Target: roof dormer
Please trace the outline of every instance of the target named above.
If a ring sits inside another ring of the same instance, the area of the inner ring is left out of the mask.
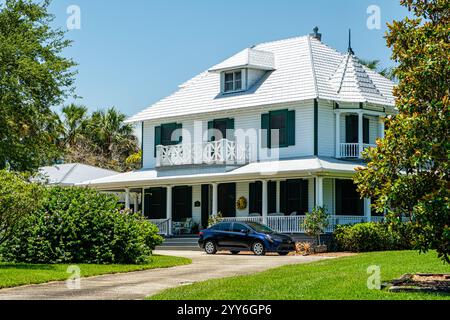
[[[247,48],[228,59],[208,70],[210,73],[219,73],[221,76],[221,92],[224,94],[233,93],[247,90],[263,77],[265,73],[275,70],[275,61],[274,54],[271,52],[264,51]]]

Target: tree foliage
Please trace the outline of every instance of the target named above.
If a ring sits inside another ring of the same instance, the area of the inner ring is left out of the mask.
[[[422,251],[437,249],[440,258],[450,263],[450,195],[449,168],[450,152],[450,116],[449,112],[450,64],[449,54],[450,50],[450,8],[447,0],[402,0],[401,4],[407,7],[416,16],[388,24],[387,45],[393,49],[393,58],[399,65],[393,72],[400,82],[394,91],[399,114],[386,120],[388,129],[385,134],[385,139],[377,141],[377,147],[367,151],[364,156],[368,162],[367,168],[359,171],[354,179],[362,196],[376,199],[374,205],[379,212],[387,209],[393,221],[399,221],[399,216],[406,215],[412,218],[416,248]]]
[[[32,171],[44,164],[50,163],[59,156],[60,150],[57,143],[60,133],[60,123],[59,118],[50,108],[60,103],[63,99],[73,92],[74,71],[71,69],[76,65],[73,61],[62,56],[62,51],[70,45],[70,41],[64,39],[64,32],[50,27],[53,17],[48,12],[49,0],[39,3],[35,3],[29,0],[6,0],[0,7],[0,164],[0,170],[8,164],[13,170],[24,171]]]
[[[4,170],[0,170],[0,244],[11,238],[16,230],[20,221],[34,212],[39,207],[40,199],[42,195],[42,188],[38,185],[28,183],[24,176]]]
[[[86,107],[72,104],[63,108],[62,112],[63,116],[64,134],[63,141],[65,153],[64,158],[65,162],[79,162],[108,169],[119,171],[126,171],[140,168],[141,164],[138,144],[138,140],[134,134],[132,125],[124,123],[126,116],[118,111],[113,107],[106,110],[97,111],[89,115]]]

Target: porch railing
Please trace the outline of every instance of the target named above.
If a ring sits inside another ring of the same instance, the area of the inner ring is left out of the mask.
[[[267,216],[267,225],[271,228],[278,232],[283,233],[305,233],[305,230],[303,226],[303,223],[305,219],[305,216]],[[329,233],[333,232],[337,225],[345,225],[361,223],[369,221],[369,217],[363,216],[347,216],[333,215],[329,217],[329,225],[325,231]],[[256,222],[263,223],[263,216],[257,216],[255,217],[241,217],[223,218],[223,221],[244,222]],[[370,217],[370,221],[377,222],[383,221],[384,217],[372,216],[374,217]]]
[[[158,145],[156,149],[157,151],[156,166],[159,167],[200,164],[246,164],[250,162],[255,161],[253,153],[252,145],[248,143],[241,144],[227,139],[223,139],[217,141],[201,143],[187,144],[182,144],[167,146]]]
[[[169,233],[170,227],[170,223],[171,219],[150,219],[149,221],[157,226],[159,231],[158,234],[166,236],[169,236],[170,232]]]
[[[360,154],[359,143],[341,143],[339,147],[340,153],[339,153],[341,158],[360,158]],[[376,145],[370,144],[364,144],[363,143],[362,148],[364,150],[371,147],[376,147]]]

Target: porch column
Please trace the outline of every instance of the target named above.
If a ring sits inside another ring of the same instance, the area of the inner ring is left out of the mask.
[[[315,206],[318,207],[323,207],[323,179],[325,178],[321,177],[316,177],[316,192]]]
[[[263,224],[267,224],[268,208],[268,182],[267,180],[263,180],[262,183],[262,210]]]
[[[129,188],[126,188],[125,191],[125,209],[129,210],[130,208],[130,192]]]
[[[336,145],[336,155],[335,153],[336,158],[340,158],[341,157],[340,150],[340,112],[337,112],[335,113],[336,117],[336,122],[335,127],[336,133],[335,131]]]
[[[142,216],[145,216],[145,188],[142,188],[141,200],[141,204]]]
[[[358,136],[359,152],[359,156],[357,157],[361,158],[361,155],[363,151],[363,130],[363,114],[364,113],[360,112],[358,114]]]
[[[364,215],[366,219],[366,222],[371,222],[372,218],[371,217],[371,199],[369,198],[364,198]]]
[[[172,235],[172,191],[173,187],[171,186],[167,186],[166,189],[167,194],[166,197],[166,218],[170,220],[168,222],[168,226],[169,230],[168,231],[169,235]]]
[[[212,183],[212,215],[214,216],[218,214],[218,184],[216,183]]]
[[[276,213],[281,213],[281,182],[282,181],[278,180],[276,182]]]
[[[138,194],[136,191],[134,194],[134,213],[137,213],[138,211]]]
[[[379,136],[382,140],[383,139],[385,138],[385,119],[382,117],[380,117],[379,122]]]

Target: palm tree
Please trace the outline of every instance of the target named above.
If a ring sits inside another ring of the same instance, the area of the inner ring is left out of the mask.
[[[63,122],[64,131],[64,135],[63,139],[65,147],[70,147],[75,145],[81,141],[84,137],[87,123],[87,112],[88,110],[85,106],[73,104],[71,104],[62,108],[62,113],[64,117]]]
[[[103,156],[107,157],[120,162],[121,163],[125,163],[125,159],[130,155],[139,151],[136,135],[133,134],[133,129],[132,125],[124,123],[126,115],[118,111],[113,107],[106,110],[97,111],[93,113],[88,125],[88,129],[91,134],[91,138]]]

